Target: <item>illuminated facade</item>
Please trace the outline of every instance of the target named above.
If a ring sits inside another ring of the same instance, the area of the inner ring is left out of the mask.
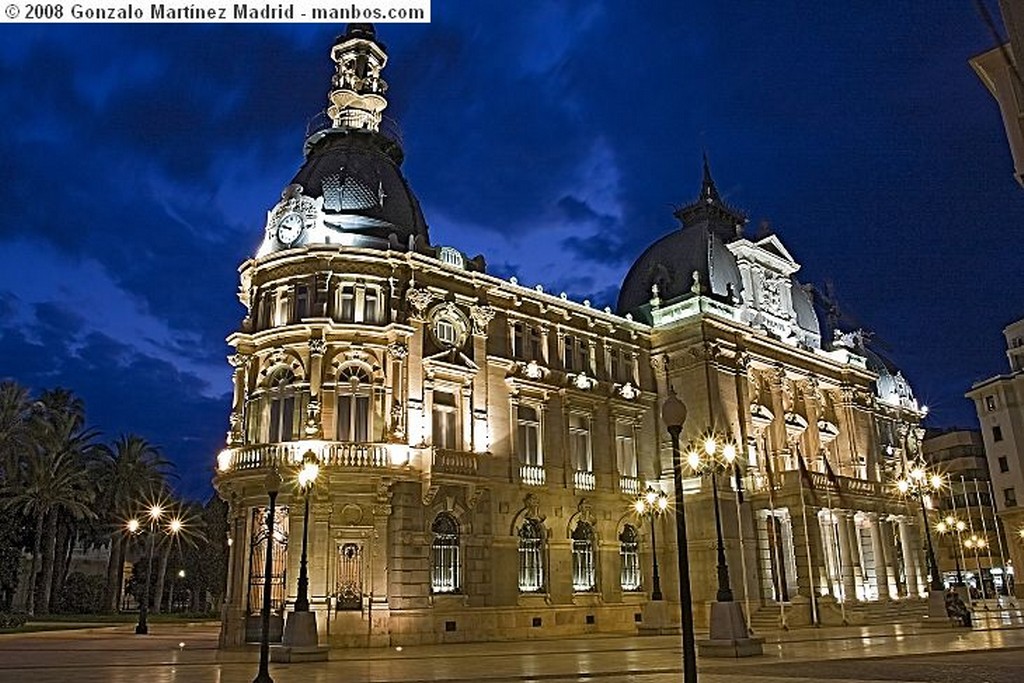
[[[541,637],[601,631],[631,633],[644,626],[651,583],[650,527],[635,516],[632,503],[649,485],[669,491],[671,454],[659,410],[670,382],[689,408],[684,441],[713,430],[741,446],[743,502],[730,485],[722,496],[723,531],[737,599],[774,616],[781,600],[791,622],[811,619],[810,593],[819,619],[838,620],[837,598],[848,604],[920,595],[926,584],[917,517],[885,484],[917,454],[922,413],[903,377],[865,349],[856,333],[823,340],[810,291],[793,278],[799,266],[775,235],[754,240],[743,235],[744,217],[721,201],[707,167],[699,199],[675,213],[682,226],[646,250],[623,282],[617,313],[489,275],[482,257],[468,258],[454,247],[432,245],[419,204],[400,171],[403,149],[386,118],[385,51],[370,26],[353,24],[331,49],[337,68],[325,117],[306,139],[306,161],[267,216],[265,238],[255,257],[241,266],[239,296],[247,315],[231,338],[234,391],[227,448],[219,455],[215,486],[230,506],[232,549],[221,642],[231,646],[255,637],[266,535],[263,525],[266,468],[277,467],[284,476],[272,578],[275,612],[289,610],[295,598],[300,552],[288,539],[302,531],[302,504],[293,480],[298,463],[310,450],[320,461],[309,530],[311,600],[322,638],[334,645],[373,645]],[[715,535],[708,482],[687,476],[693,597],[702,606],[715,597]],[[666,518],[655,525],[666,600],[677,600],[672,523]]]
[[[1004,330],[1010,372],[989,378],[973,385],[967,396],[975,403],[991,479],[995,509],[1008,536],[1007,551],[1014,567],[1024,566],[1024,537],[1019,530],[1024,529],[1024,410],[1021,405],[1024,394],[1024,318],[1007,326]],[[1024,595],[1024,589],[1015,586],[1018,595]]]

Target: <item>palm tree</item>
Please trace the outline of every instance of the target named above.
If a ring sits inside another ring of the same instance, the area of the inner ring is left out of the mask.
[[[48,611],[54,571],[54,543],[59,515],[66,514],[75,519],[81,519],[95,515],[91,507],[95,494],[88,485],[89,458],[94,447],[95,431],[82,428],[80,420],[70,412],[48,412],[37,423],[37,447],[28,452],[21,465],[19,481],[9,482],[5,489],[4,506],[18,510],[35,521],[31,568],[29,576],[28,611],[31,615],[36,613],[36,581],[42,559],[42,575],[38,609],[43,613]]]
[[[140,436],[127,434],[118,438],[111,448],[104,449],[102,467],[103,486],[101,508],[112,530],[110,537],[110,547],[104,596],[104,607],[111,611],[117,611],[120,602],[124,560],[127,538],[124,532],[124,522],[136,513],[142,501],[157,499],[159,492],[163,490],[172,465],[162,454],[159,448]]]
[[[30,442],[28,424],[31,408],[28,390],[14,382],[7,381],[0,383],[0,469],[0,482],[15,479],[19,458]]]

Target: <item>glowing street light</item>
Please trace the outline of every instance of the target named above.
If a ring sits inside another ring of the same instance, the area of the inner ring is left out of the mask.
[[[668,497],[662,492],[649,487],[644,496],[636,500],[634,504],[634,509],[639,516],[648,516],[650,521],[653,564],[653,583],[651,601],[660,601],[664,599],[661,589],[658,561],[656,546],[654,517],[664,512],[668,506]]]
[[[982,568],[980,560],[980,552],[988,547],[987,539],[972,533],[971,536],[963,541],[964,547],[973,551],[975,556],[978,575],[978,583],[983,600],[988,599],[982,574]]]
[[[309,500],[311,491],[319,473],[319,461],[311,449],[303,457],[303,465],[297,476],[298,484],[304,495],[304,505],[303,528],[298,585],[298,593],[294,608],[296,612],[309,612],[308,585],[307,552],[309,517]]]
[[[717,475],[730,470],[735,464],[737,457],[736,445],[728,441],[722,443],[713,435],[707,435],[702,442],[703,457],[697,448],[691,448],[687,454],[687,462],[692,471],[699,476],[710,475],[712,488],[717,540],[717,575],[718,585],[716,598],[718,602],[732,602],[734,598],[731,588],[728,565],[725,553],[717,481]]]
[[[917,498],[920,503],[927,543],[927,556],[930,574],[930,587],[931,591],[943,592],[943,586],[934,552],[925,502],[925,497],[943,488],[945,481],[940,475],[928,473],[922,464],[916,464],[909,472],[909,476],[896,481],[896,487],[900,494]]]
[[[956,534],[957,542],[954,551],[954,556],[956,567],[956,586],[963,586],[964,584],[960,559],[960,535],[966,528],[967,524],[951,515],[947,515],[944,519],[939,521],[936,525],[936,531],[943,535],[952,534]]]

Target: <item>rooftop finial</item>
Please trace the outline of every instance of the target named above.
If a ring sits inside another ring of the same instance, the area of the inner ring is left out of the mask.
[[[387,61],[387,54],[382,44],[377,41],[374,24],[362,23],[348,24],[346,33],[337,40],[331,51],[331,58],[336,64],[336,73],[332,80],[332,89],[329,95],[330,104],[327,111],[334,127],[378,131],[382,112],[389,105],[384,95],[387,90],[387,83],[380,75]]]
[[[743,213],[727,205],[720,196],[711,173],[706,149],[702,154],[703,162],[703,173],[702,184],[699,196],[695,201],[677,210],[674,214],[686,228],[694,225],[705,224],[726,239],[733,239],[739,234],[747,219]]]

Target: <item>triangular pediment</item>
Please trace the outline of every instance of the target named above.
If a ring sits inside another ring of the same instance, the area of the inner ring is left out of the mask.
[[[458,373],[475,373],[479,370],[479,366],[458,349],[447,349],[439,353],[423,358],[423,365]]]
[[[783,245],[776,235],[769,235],[756,242],[756,246],[776,256],[784,259],[792,263],[796,263],[794,258]]]

